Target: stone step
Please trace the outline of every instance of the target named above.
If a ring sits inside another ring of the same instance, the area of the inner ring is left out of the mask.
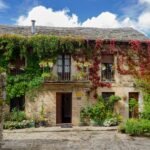
[[[72,128],[74,126],[70,123],[60,123],[62,124],[57,124],[57,126],[60,126],[62,128]]]

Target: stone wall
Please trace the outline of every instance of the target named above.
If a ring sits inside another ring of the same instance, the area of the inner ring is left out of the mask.
[[[59,92],[72,92],[72,121],[73,125],[79,125],[80,121],[80,112],[81,108],[86,106],[87,104],[96,102],[96,101],[93,97],[93,92],[89,95],[87,95],[86,91],[88,91],[91,85],[90,82],[86,83],[82,82],[70,82],[58,83],[52,82],[44,85],[40,90],[41,91],[36,91],[36,96],[33,102],[30,97],[30,96],[26,97],[26,102],[25,106],[26,110],[25,110],[28,117],[35,119],[35,118],[39,118],[42,105],[44,106],[45,114],[46,117],[51,125],[56,125],[56,93]],[[132,76],[128,75],[122,75],[117,72],[117,70],[115,70],[115,80],[116,81],[112,82],[112,86],[111,88],[101,87],[98,88],[98,94],[101,95],[103,91],[104,92],[114,92],[116,96],[120,96],[122,100],[118,102],[115,106],[115,111],[122,115],[125,119],[129,117],[129,110],[128,106],[129,94],[131,92],[138,92],[139,94],[139,111],[143,110],[142,109],[142,95],[141,91],[140,91],[134,87],[134,79]],[[72,58],[72,63],[71,72],[73,76],[77,71],[76,66],[75,68],[75,63]],[[56,65],[54,68],[54,73],[58,72],[57,71]],[[117,59],[115,56],[115,66],[117,66]],[[80,91],[80,95],[81,94],[80,98],[77,96]],[[101,73],[100,71],[99,74]]]
[[[59,92],[63,93],[66,92],[71,92],[72,94],[72,124],[77,125],[79,125],[80,121],[80,109],[86,105],[87,103],[87,99],[85,90],[86,88],[87,87],[82,87],[81,82],[79,86],[79,83],[78,86],[73,84],[67,84],[63,85],[57,84],[56,85],[52,84],[48,84],[43,86],[42,90],[39,91],[33,101],[28,94],[27,98],[26,96],[25,109],[26,113],[29,118],[38,119],[40,118],[40,113],[43,105],[44,109],[45,117],[46,117],[50,125],[56,125],[56,93]],[[78,97],[77,93],[80,93],[80,97]],[[85,86],[87,84],[83,85]]]
[[[4,75],[2,74],[0,74],[0,148],[1,150],[2,140],[3,124],[3,112],[2,114],[3,110],[3,94],[4,80]]]

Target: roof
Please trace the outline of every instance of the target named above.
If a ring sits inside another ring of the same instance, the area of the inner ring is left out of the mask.
[[[69,27],[71,28],[65,27],[50,27],[40,26],[36,26],[36,33],[38,34],[42,34],[60,36],[72,36],[74,37],[79,36],[84,38],[87,39],[95,40],[96,39],[112,39],[121,41],[134,40],[147,40],[148,38],[143,34],[139,32],[132,28],[115,28],[117,29],[111,28],[92,28],[74,27]],[[23,35],[28,36],[32,35],[30,26],[14,26],[0,25],[0,34],[19,34]]]

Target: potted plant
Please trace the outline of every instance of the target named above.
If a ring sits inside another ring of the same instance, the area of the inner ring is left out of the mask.
[[[39,126],[46,126],[47,122],[46,124],[47,121],[45,117],[44,106],[42,103],[40,114],[39,122]]]

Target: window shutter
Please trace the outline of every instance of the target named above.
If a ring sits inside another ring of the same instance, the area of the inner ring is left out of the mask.
[[[102,55],[102,57],[101,62],[104,63],[114,63],[114,55]]]

